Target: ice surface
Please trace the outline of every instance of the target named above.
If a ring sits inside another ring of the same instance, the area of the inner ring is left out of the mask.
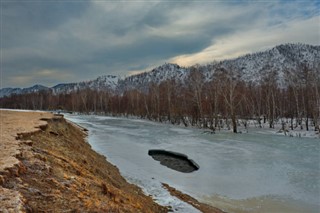
[[[306,138],[295,138],[269,134],[262,134],[254,130],[246,134],[232,134],[225,132],[214,134],[203,134],[203,130],[188,128],[184,128],[142,120],[96,116],[78,116],[66,115],[67,118],[89,129],[89,142],[96,151],[107,156],[107,159],[118,167],[127,180],[140,186],[149,194],[153,195],[161,204],[170,205],[182,212],[193,212],[197,210],[172,197],[161,187],[161,181],[174,187],[199,199],[205,196],[213,196],[227,197],[228,199],[243,200],[253,199],[261,197],[271,197],[284,202],[289,200],[296,203],[302,203],[314,212],[319,212],[320,208],[319,202],[320,196],[320,143],[318,139]],[[189,158],[194,160],[201,167],[198,171],[191,173],[181,173],[170,169],[153,160],[148,154],[148,149],[163,149],[186,154]]]

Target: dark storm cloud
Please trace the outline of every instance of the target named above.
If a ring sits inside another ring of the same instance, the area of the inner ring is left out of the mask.
[[[79,17],[87,7],[89,3],[84,1],[75,2],[69,1],[6,1],[2,3],[3,17],[6,18],[6,16],[10,17],[10,24],[18,24],[20,25],[25,24],[27,28],[38,29],[44,29],[53,27],[61,23],[65,22],[68,18],[75,17]],[[4,25],[7,23],[3,23]]]
[[[88,2],[84,2],[42,1],[7,1],[1,2],[2,10],[2,37],[4,40],[3,47],[6,48],[6,47],[19,46],[25,44],[28,39],[35,42],[33,37],[37,38],[41,32],[54,28],[64,23],[71,18],[76,18],[80,16],[88,6]]]
[[[166,39],[158,37],[151,37],[144,40],[140,40],[136,42],[129,45],[117,48],[111,49],[105,49],[94,53],[93,58],[98,62],[106,62],[110,63],[115,60],[118,60],[126,62],[131,62],[139,60],[146,60],[154,58],[162,58],[164,57],[169,58],[174,56],[178,54],[186,53],[190,53],[199,51],[211,43],[206,39],[201,39],[197,40],[193,38],[189,37],[181,38],[172,38]]]
[[[290,26],[295,26],[291,33],[299,30],[293,23],[320,15],[315,12],[320,7],[312,3],[305,3],[303,9],[300,3],[276,2],[254,3],[246,1],[218,2],[202,2],[198,1],[182,2],[177,1],[169,2],[147,2],[135,1],[131,2],[95,1],[1,1],[2,12],[1,17],[2,24],[1,35],[2,43],[1,47],[2,55],[2,87],[11,86],[27,86],[38,83],[50,86],[57,83],[92,79],[104,74],[127,75],[131,70],[136,72],[149,69],[166,61],[176,62],[185,65],[196,63],[208,62],[215,58],[229,57],[230,53],[241,48],[247,51],[255,51],[259,46],[276,44],[278,41],[271,36],[275,29],[267,27],[280,26],[284,23]],[[254,42],[246,49],[238,44],[254,40],[265,34],[267,41]],[[314,35],[309,42],[314,43]],[[296,22],[289,22],[294,18]]]

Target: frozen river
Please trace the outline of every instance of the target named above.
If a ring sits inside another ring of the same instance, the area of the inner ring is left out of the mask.
[[[197,212],[192,207],[170,196],[161,186],[161,182],[167,183],[176,188],[195,197],[201,201],[210,203],[229,212],[320,212],[320,139],[296,138],[267,134],[263,134],[257,130],[253,130],[245,134],[233,134],[225,132],[214,134],[203,134],[203,130],[190,128],[184,128],[176,126],[135,119],[118,118],[99,116],[84,116],[66,115],[66,118],[89,129],[89,142],[96,151],[106,156],[109,161],[117,166],[124,177],[129,181],[142,187],[146,193],[153,195],[157,202],[164,205],[171,205],[179,212]],[[163,149],[183,153],[196,162],[201,167],[198,171],[191,173],[182,173],[169,169],[151,158],[148,154],[148,149]]]

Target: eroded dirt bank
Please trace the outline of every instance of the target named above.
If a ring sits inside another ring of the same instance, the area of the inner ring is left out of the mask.
[[[24,205],[24,199],[20,192],[15,189],[15,187],[7,187],[5,186],[8,181],[13,178],[20,182],[19,175],[25,172],[26,170],[25,166],[18,160],[17,156],[21,155],[21,146],[25,146],[21,143],[28,143],[31,141],[22,141],[18,140],[18,133],[33,133],[41,131],[40,127],[42,128],[46,126],[47,122],[40,120],[40,118],[52,118],[53,115],[49,113],[27,112],[18,112],[0,110],[0,212],[20,212],[25,210]]]
[[[168,208],[160,206],[153,201],[151,197],[144,195],[141,189],[134,185],[127,183],[116,167],[107,162],[105,158],[93,151],[88,143],[84,140],[85,132],[78,127],[67,122],[61,117],[47,113],[29,112],[16,112],[0,110],[1,120],[1,133],[0,182],[0,212],[167,212]]]

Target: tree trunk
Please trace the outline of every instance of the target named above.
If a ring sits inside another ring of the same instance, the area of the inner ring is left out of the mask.
[[[236,133],[237,133],[237,125],[235,113],[232,113],[232,118],[233,132]]]

